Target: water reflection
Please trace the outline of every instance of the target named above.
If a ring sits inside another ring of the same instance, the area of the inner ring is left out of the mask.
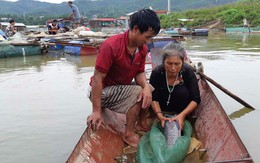
[[[86,127],[85,121],[87,116],[91,111],[91,104],[87,97],[87,91],[89,79],[93,73],[96,56],[88,56],[80,57],[67,55],[60,52],[54,52],[44,56],[35,56],[15,58],[0,59],[0,102],[1,106],[0,113],[0,160],[5,160],[5,163],[22,162],[65,162]],[[233,120],[232,121],[243,141],[256,162],[260,162],[258,151],[260,131],[252,127],[247,127],[253,124],[259,124],[260,108],[259,94],[260,90],[259,84],[260,78],[258,75],[260,67],[260,35],[243,35],[219,33],[210,33],[209,37],[190,37],[186,42],[182,42],[183,46],[187,49],[189,55],[193,61],[202,61],[207,75],[256,108],[257,109],[253,112],[244,108],[235,101],[218,92],[212,87],[225,110]]]
[[[70,62],[71,64],[76,65],[79,69],[85,67],[94,67],[95,63],[96,57],[95,55],[78,57],[65,54],[64,54],[60,52],[52,52],[47,55],[37,56],[18,57],[14,58],[6,58],[0,59],[0,73],[5,72],[9,72],[27,69],[30,68],[35,68],[38,72],[42,71],[42,66],[46,66],[48,64],[52,62],[59,61]]]
[[[6,163],[20,162],[22,160],[25,162],[65,162],[67,158],[86,126],[85,121],[87,116],[91,110],[91,104],[87,97],[87,91],[89,79],[93,72],[93,67],[89,63],[75,62],[79,59],[71,60],[62,55],[51,55],[27,57],[0,59],[0,101],[1,105],[0,114],[0,160]]]
[[[239,118],[245,115],[246,114],[251,112],[255,110],[248,108],[244,107],[234,112],[229,115],[228,115],[230,119],[234,119],[233,120],[237,118]]]
[[[259,41],[260,35],[254,35],[246,33],[239,34],[231,33],[219,33],[211,32],[208,37],[199,36],[193,37],[187,37],[187,42],[183,42],[184,45],[189,43],[189,49],[193,50],[206,51],[211,51],[215,49],[215,51],[222,51],[233,50],[244,51],[259,52],[260,50],[260,46]]]

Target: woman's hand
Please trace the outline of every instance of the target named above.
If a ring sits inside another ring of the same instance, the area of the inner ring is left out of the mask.
[[[171,122],[175,120],[176,121],[177,121],[179,125],[181,130],[183,129],[185,120],[185,116],[181,115],[183,114],[178,114],[178,115],[172,118],[171,117],[169,121]]]
[[[167,120],[170,121],[170,118],[168,118],[162,115],[164,114],[160,113],[157,113],[157,116],[158,118],[161,122],[161,126],[164,128],[165,123]]]

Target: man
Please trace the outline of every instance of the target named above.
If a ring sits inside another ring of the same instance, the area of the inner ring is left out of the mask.
[[[9,22],[10,24],[6,27],[5,32],[5,33],[7,37],[11,37],[17,32],[15,28],[15,22],[12,18]]]
[[[55,19],[52,21],[53,22],[48,25],[48,30],[49,34],[53,35],[57,34],[57,33],[60,28],[58,24],[56,19]]]
[[[72,1],[69,1],[68,4],[72,11],[72,13],[67,17],[70,18],[72,17],[74,22],[76,25],[76,27],[79,27],[80,23],[80,21],[81,17],[78,9],[77,6],[74,5]]]
[[[149,9],[143,9],[133,14],[130,18],[130,30],[126,31],[125,33],[112,36],[102,43],[96,62],[94,74],[91,80],[90,85],[92,86],[92,90],[90,93],[90,98],[92,102],[93,110],[92,114],[87,119],[87,123],[91,125],[92,128],[97,129],[101,126],[102,120],[102,108],[108,108],[116,112],[126,114],[126,129],[122,139],[128,144],[136,148],[140,138],[135,134],[134,129],[139,130],[148,130],[149,128],[146,122],[146,117],[147,109],[151,102],[151,88],[146,79],[144,71],[146,57],[148,50],[146,45],[150,40],[150,39],[158,34],[160,29],[160,22],[158,17],[155,12]],[[137,85],[130,85],[134,78]]]

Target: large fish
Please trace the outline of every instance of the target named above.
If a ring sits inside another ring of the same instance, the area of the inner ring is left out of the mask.
[[[164,128],[164,135],[166,139],[167,147],[171,147],[175,145],[173,144],[175,144],[177,139],[181,136],[181,131],[179,125],[177,121],[171,121],[173,122],[166,121]]]

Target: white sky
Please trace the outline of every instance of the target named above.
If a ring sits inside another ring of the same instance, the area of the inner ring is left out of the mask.
[[[67,2],[70,0],[36,0],[38,1],[45,2],[54,3],[58,3]],[[1,1],[9,1],[14,2],[18,0],[0,0]],[[22,1],[27,1],[25,0],[19,0]],[[73,1],[74,0],[72,0],[72,1]]]

